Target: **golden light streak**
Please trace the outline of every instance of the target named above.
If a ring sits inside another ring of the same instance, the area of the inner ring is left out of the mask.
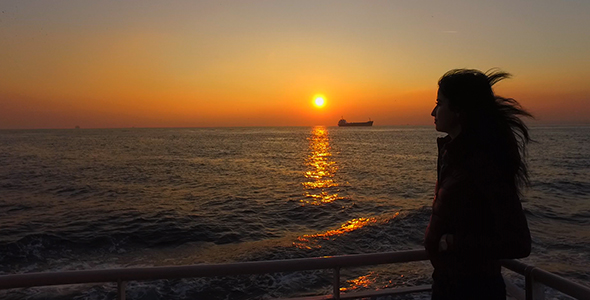
[[[377,283],[377,280],[381,275],[373,271],[370,271],[367,275],[363,275],[346,281],[349,287],[341,287],[340,290],[342,292],[352,291],[362,289],[384,289],[391,288],[401,285],[397,282],[394,282],[394,280],[388,280],[387,282],[383,282]],[[405,276],[403,274],[399,277],[403,280]],[[406,283],[402,283],[403,286]]]
[[[322,233],[303,235],[297,238],[293,245],[294,246],[300,249],[316,249],[321,248],[321,245],[317,245],[319,240],[330,240],[331,237],[344,235],[345,234],[362,228],[366,226],[369,226],[375,223],[384,224],[394,219],[400,215],[400,212],[395,212],[391,217],[387,218],[381,218],[374,217],[366,218],[360,217],[362,218],[353,219],[341,225],[340,228],[326,231]]]
[[[307,191],[304,194],[306,199],[300,201],[305,204],[320,205],[330,203],[343,198],[329,189],[340,185],[332,179],[338,169],[336,162],[330,160],[331,154],[331,149],[329,141],[328,130],[322,126],[313,127],[312,134],[308,139],[310,152],[307,159],[307,163],[309,170],[304,174],[308,181],[301,183]]]
[[[377,218],[362,218],[353,219],[341,225],[341,227],[337,229],[327,231],[323,233],[313,234],[309,235],[305,235],[298,237],[296,242],[293,243],[295,247],[302,249],[322,248],[320,247],[315,240],[320,239],[325,240],[329,240],[333,236],[337,236],[342,235],[346,233],[351,232],[373,223],[377,222]]]
[[[362,288],[368,288],[373,284],[376,282],[376,278],[375,273],[371,271],[369,274],[361,276],[358,277],[347,281],[349,285],[349,287],[341,287],[339,291],[343,292],[355,290]]]

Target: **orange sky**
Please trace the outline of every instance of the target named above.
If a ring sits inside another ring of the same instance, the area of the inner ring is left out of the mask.
[[[466,67],[486,70],[495,66],[514,74],[513,78],[498,85],[497,93],[515,98],[534,114],[539,123],[590,123],[590,31],[590,4],[582,1],[495,1],[491,3],[455,0],[442,3],[434,1],[179,1],[164,3],[158,1],[126,2],[64,1],[10,1],[0,2],[0,129],[19,128],[72,128],[77,125],[86,128],[122,127],[300,126],[335,125],[342,115],[349,121],[375,120],[375,125],[431,125],[430,111],[434,105],[437,79],[448,69]],[[312,106],[315,94],[324,94],[328,103],[321,109]]]

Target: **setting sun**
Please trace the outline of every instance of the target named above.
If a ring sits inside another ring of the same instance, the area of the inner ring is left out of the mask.
[[[316,97],[315,98],[314,103],[316,106],[321,108],[322,107],[325,105],[325,100],[322,96],[318,96]]]

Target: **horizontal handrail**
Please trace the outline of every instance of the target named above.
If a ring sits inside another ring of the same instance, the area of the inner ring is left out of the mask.
[[[536,281],[577,299],[590,299],[590,287],[585,286],[574,282],[557,275],[538,268],[533,266],[528,265],[516,260],[502,260],[502,265],[508,269],[526,276],[530,276]]]
[[[280,260],[231,263],[221,264],[207,264],[183,266],[173,266],[88,270],[0,275],[0,289],[5,289],[53,285],[110,282],[118,282],[120,290],[124,293],[124,283],[128,281],[135,281],[186,278],[242,275],[327,269],[336,269],[382,264],[388,264],[427,260],[428,256],[425,250],[410,250],[408,251],[388,252],[369,254],[363,254]],[[502,260],[502,265],[506,268],[523,275],[551,288],[578,299],[590,299],[590,287],[576,283],[551,273],[515,260]],[[339,294],[336,289],[335,295]]]
[[[126,281],[133,281],[167,279],[199,277],[230,276],[236,275],[270,273],[342,268],[381,264],[396,263],[427,260],[427,253],[423,250],[410,250],[408,251],[388,252],[372,254],[364,254],[280,260],[218,264],[208,264],[184,266],[173,266],[92,270],[70,271],[5,275],[0,275],[0,289],[6,289],[39,286]]]

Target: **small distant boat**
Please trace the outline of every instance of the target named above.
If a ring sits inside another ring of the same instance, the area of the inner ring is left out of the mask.
[[[338,126],[371,126],[373,125],[373,121],[370,120],[366,122],[347,122],[345,119],[341,118],[342,119],[338,122]]]

